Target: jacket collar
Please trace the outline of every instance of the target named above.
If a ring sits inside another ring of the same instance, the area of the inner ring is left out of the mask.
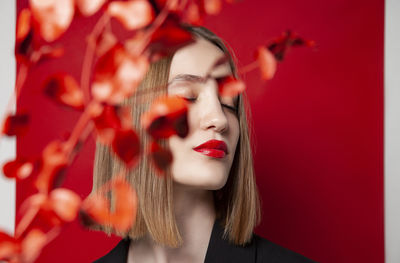
[[[231,263],[248,262],[256,262],[256,245],[254,239],[249,243],[245,246],[238,246],[230,243],[227,239],[223,238],[224,229],[219,219],[216,219],[214,223],[205,258],[205,263],[220,263],[227,262]],[[99,263],[116,262],[126,263],[127,259],[130,242],[130,238],[124,238],[107,254],[95,262]]]

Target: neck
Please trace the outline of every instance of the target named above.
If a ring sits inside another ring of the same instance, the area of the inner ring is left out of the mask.
[[[150,238],[146,238],[142,244],[139,242],[131,243],[130,251],[135,262],[137,262],[137,252],[152,255],[152,262],[204,262],[214,222],[216,217],[214,203],[213,194],[211,190],[195,189],[187,186],[174,183],[174,209],[177,225],[183,241],[183,245],[178,248],[170,248],[157,244]]]

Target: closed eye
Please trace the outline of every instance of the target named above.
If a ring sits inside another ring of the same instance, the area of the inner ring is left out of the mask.
[[[221,103],[221,105],[226,108],[227,108],[235,113],[237,113],[237,109],[236,107]],[[198,99],[196,98],[188,98],[184,97],[185,100],[191,103],[195,102]]]
[[[235,113],[237,113],[237,108],[226,104],[220,104],[234,112]]]

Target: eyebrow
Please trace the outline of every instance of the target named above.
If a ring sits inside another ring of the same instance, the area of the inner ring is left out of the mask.
[[[189,74],[180,74],[176,76],[169,82],[168,81],[168,85],[173,83],[175,81],[187,81],[197,83],[204,83],[208,78],[200,76]]]

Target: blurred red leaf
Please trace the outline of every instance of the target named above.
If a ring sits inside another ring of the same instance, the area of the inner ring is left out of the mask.
[[[35,21],[35,25],[37,28],[39,33],[44,40],[48,42],[52,42],[61,36],[69,27],[72,21],[74,14],[74,0],[29,0],[29,2],[33,17]]]
[[[63,173],[68,163],[68,157],[66,152],[61,141],[53,141],[47,145],[43,151],[42,156],[42,161],[40,170],[35,185],[40,192],[47,192],[53,187],[59,184],[62,178]]]
[[[114,139],[112,143],[112,148],[116,155],[125,163],[128,168],[132,168],[137,162],[139,158],[141,149],[139,139],[135,131],[131,129],[126,130],[118,130],[116,131]]]
[[[47,237],[45,233],[38,229],[32,229],[21,242],[22,253],[21,258],[21,262],[34,262],[40,254],[43,248],[47,243]]]
[[[129,1],[115,1],[111,3],[108,7],[107,11],[110,15],[110,16],[114,17],[118,20],[124,25],[126,29],[131,30],[136,30],[144,27],[148,25],[153,21],[154,17],[154,12],[152,7],[147,0],[133,0]]]
[[[163,138],[167,138],[175,134],[182,138],[187,136],[188,132],[187,113],[188,109],[187,102],[182,98],[175,96],[164,96],[155,100],[148,111],[141,116],[141,123],[143,128],[155,139]]]
[[[306,46],[310,47],[315,45],[314,41],[306,40],[289,30],[285,32],[281,36],[275,39],[267,46],[268,48],[272,53],[275,57],[277,61],[282,61],[284,58],[289,48],[293,46]]]
[[[90,16],[96,13],[103,5],[107,0],[75,0],[76,6],[77,4],[78,9],[82,15],[86,16]]]
[[[17,158],[17,159],[8,162],[3,165],[3,172],[6,177],[10,178],[14,178],[18,180],[21,180],[26,178],[31,175],[33,171],[35,166],[35,162],[24,158],[18,157]]]
[[[99,105],[98,112],[94,113],[92,117],[94,122],[97,134],[100,141],[104,144],[111,144],[115,137],[116,131],[122,129],[128,129],[132,127],[132,120],[129,108],[125,107],[109,105],[105,104],[106,105]]]
[[[166,4],[170,5],[168,7],[169,12],[170,11],[176,11],[178,9],[179,5],[179,0],[156,0],[151,3],[155,4],[157,13],[161,12],[159,11],[166,7]]]
[[[261,46],[257,49],[256,58],[257,58],[261,74],[262,79],[267,80],[268,80],[272,79],[275,74],[277,67],[277,61],[275,57],[266,47],[262,46]]]
[[[219,14],[222,8],[222,4],[221,0],[202,0],[204,9],[207,14],[211,15],[215,15]]]
[[[111,189],[113,190],[114,200],[114,211],[110,212],[110,205],[106,198],[102,194],[98,193],[92,195],[85,199],[82,205],[81,216],[82,216],[83,224],[90,225],[96,222],[103,225],[108,225],[114,228],[115,230],[125,232],[134,224],[136,218],[137,206],[137,197],[136,192],[125,180],[118,178],[111,181]]]
[[[32,16],[30,9],[26,8],[25,8],[19,13],[16,30],[16,41],[21,41],[26,38],[31,29],[31,14]]]
[[[179,22],[180,21],[178,16],[174,14],[170,14],[161,26],[153,34],[148,48],[153,54],[157,53],[163,55],[163,56],[172,54],[177,50],[184,46],[194,42],[194,40],[190,32],[189,32],[182,27]]]
[[[155,166],[159,172],[164,172],[172,162],[173,158],[171,151],[163,148],[156,142],[154,140],[151,144],[149,154],[151,157]]]
[[[218,82],[219,94],[223,97],[235,97],[244,91],[246,87],[243,81],[233,78],[235,77],[229,76],[225,76],[227,77],[216,78],[217,84]]]
[[[57,74],[50,77],[45,81],[44,86],[44,93],[48,96],[55,101],[64,105],[69,106],[76,109],[81,110],[84,108],[84,102],[83,93],[78,84],[73,77],[66,74]]]
[[[92,94],[97,101],[104,102],[111,104],[119,104],[127,97],[131,96],[135,91],[147,71],[149,64],[148,60],[145,56],[133,57],[128,54],[122,45],[117,44],[102,56],[97,63],[95,69],[95,79],[92,85]]]
[[[79,196],[74,192],[68,189],[62,188],[58,188],[50,192],[50,200],[52,209],[60,219],[66,222],[70,222],[75,219],[79,210],[81,204],[81,200]]]
[[[196,3],[191,3],[187,8],[186,12],[185,13],[185,18],[189,24],[200,25],[204,24],[203,23],[203,15],[205,15],[201,11],[199,7]]]
[[[29,124],[30,118],[28,114],[23,112],[19,112],[21,113],[17,113],[14,115],[8,115],[3,124],[2,131],[2,133],[7,135],[10,136],[20,136],[26,134],[26,133],[29,128]]]
[[[11,262],[15,262],[16,259],[17,261],[17,257],[21,251],[21,246],[20,241],[17,240],[13,237],[2,231],[0,231],[0,260],[3,260]]]
[[[114,46],[117,44],[118,40],[113,33],[108,30],[107,30],[100,34],[97,40],[96,41],[96,54],[100,57],[102,56]]]
[[[40,61],[42,61],[45,59],[58,58],[64,55],[64,48],[59,46],[42,46],[40,50]]]

